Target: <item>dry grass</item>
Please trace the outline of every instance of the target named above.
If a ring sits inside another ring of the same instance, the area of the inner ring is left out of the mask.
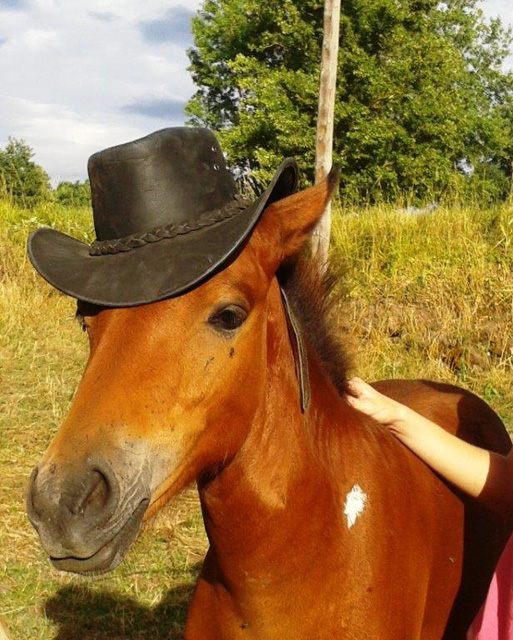
[[[25,257],[24,246],[28,232],[43,222],[80,237],[90,237],[87,211],[48,209],[22,213],[0,204],[0,549],[0,615],[5,617],[15,640],[171,639],[181,637],[188,601],[206,546],[196,495],[192,489],[176,500],[142,535],[123,565],[103,579],[76,579],[52,571],[25,516],[24,493],[29,472],[52,437],[68,407],[86,355],[85,339],[73,319],[74,303],[53,291],[34,274]],[[338,328],[355,346],[358,373],[368,378],[421,376],[455,382],[482,394],[513,427],[512,361],[513,357],[513,208],[504,207],[494,211],[444,210],[425,217],[413,217],[382,209],[348,212],[335,216],[333,260],[345,265],[347,297],[337,319]]]
[[[443,209],[429,215],[415,216],[380,208],[350,212],[335,217],[333,261],[346,270],[346,302],[336,320],[340,331],[346,334],[355,346],[358,374],[370,379],[423,377],[454,383],[469,388],[492,404],[509,426],[513,426],[513,207],[505,206],[494,210]]]

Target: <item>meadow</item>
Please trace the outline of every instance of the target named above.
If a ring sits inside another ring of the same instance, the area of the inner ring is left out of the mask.
[[[46,224],[85,240],[92,239],[90,212],[49,206],[29,211],[0,203],[0,616],[4,616],[15,640],[43,640],[172,639],[181,637],[189,598],[207,545],[194,487],[186,491],[148,525],[123,564],[109,575],[95,579],[58,574],[50,566],[25,515],[24,496],[29,474],[65,415],[87,356],[86,339],[75,319],[75,303],[51,288],[36,275],[25,256],[25,242],[30,230]],[[334,209],[332,263],[341,274],[336,293],[341,297],[332,326],[353,352],[354,372],[367,379],[420,377],[460,384],[485,398],[513,430],[513,204],[482,210],[477,207],[446,206],[426,215],[410,214],[388,207]]]

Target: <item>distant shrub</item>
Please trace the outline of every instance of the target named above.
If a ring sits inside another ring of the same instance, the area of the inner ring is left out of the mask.
[[[33,161],[34,151],[23,141],[10,138],[4,150],[0,149],[0,194],[12,201],[15,205],[26,208],[31,208],[51,199],[51,189],[48,175],[43,168]]]
[[[90,184],[88,180],[82,182],[78,181],[75,182],[65,181],[59,183],[54,192],[55,201],[63,206],[74,207],[89,206],[91,195],[90,188]]]

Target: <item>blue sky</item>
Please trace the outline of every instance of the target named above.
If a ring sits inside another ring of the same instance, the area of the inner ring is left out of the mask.
[[[36,152],[36,158],[50,174],[53,181],[83,179],[86,174],[87,157],[97,150],[136,138],[160,128],[184,123],[183,104],[195,90],[187,70],[186,48],[191,45],[190,18],[202,2],[197,0],[0,0],[0,147],[12,136],[25,139]],[[513,0],[483,0],[482,7],[487,16],[500,15],[504,21],[513,24]],[[513,69],[513,56],[507,63]]]

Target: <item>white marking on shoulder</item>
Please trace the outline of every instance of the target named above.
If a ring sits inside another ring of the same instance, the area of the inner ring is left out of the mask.
[[[348,529],[352,528],[360,514],[364,511],[367,501],[367,496],[359,485],[354,485],[347,495],[344,506],[344,514],[346,517]]]

